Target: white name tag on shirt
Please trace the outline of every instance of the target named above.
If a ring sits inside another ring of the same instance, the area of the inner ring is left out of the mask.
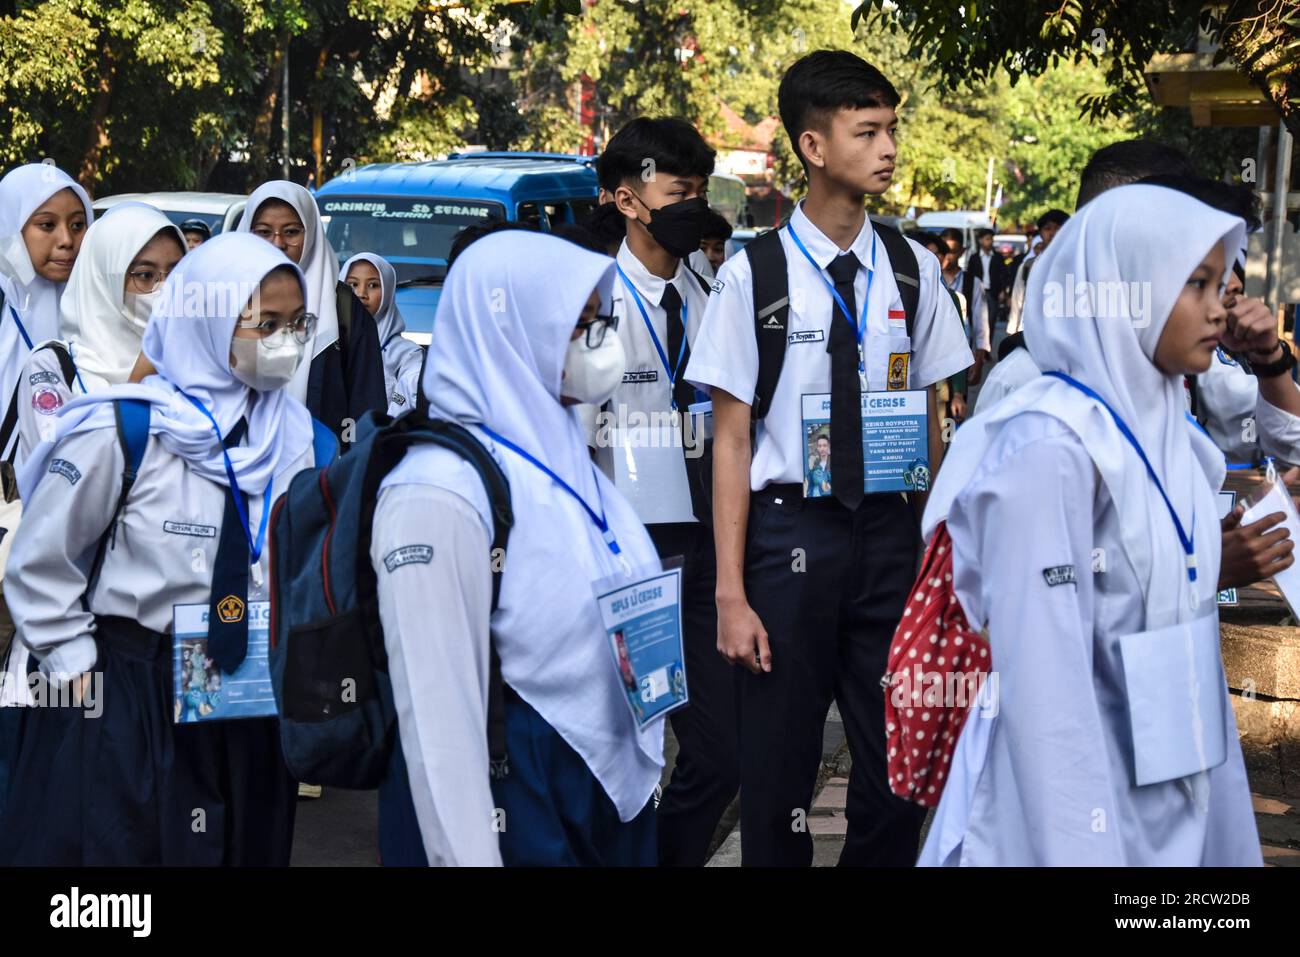
[[[1218,615],[1213,613],[1193,621],[1119,638],[1133,747],[1135,783],[1138,787],[1186,777],[1223,764],[1227,756],[1226,687],[1222,669]]]

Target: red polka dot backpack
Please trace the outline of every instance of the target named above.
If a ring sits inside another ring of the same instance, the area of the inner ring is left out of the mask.
[[[889,650],[888,671],[880,683],[884,689],[889,783],[894,794],[927,807],[938,806],[958,737],[990,667],[991,658],[987,634],[972,628],[953,590],[952,544],[945,523],[939,524],[929,545]]]

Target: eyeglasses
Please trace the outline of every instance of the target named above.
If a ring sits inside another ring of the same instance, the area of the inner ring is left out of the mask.
[[[603,343],[607,332],[611,329],[617,330],[618,324],[618,317],[610,315],[598,315],[588,322],[579,322],[575,328],[584,332],[587,347],[591,349],[599,348]]]
[[[291,320],[274,319],[258,323],[242,318],[238,325],[243,329],[251,329],[257,332],[262,340],[273,346],[277,347],[285,344],[290,336],[300,344],[305,344],[313,339],[318,320],[314,314],[305,313]]]
[[[158,270],[143,268],[128,272],[128,280],[132,291],[141,294],[147,294],[156,290],[166,279],[171,272],[167,270]]]
[[[305,230],[302,226],[290,225],[277,230],[263,225],[253,227],[251,231],[255,235],[269,242],[273,242],[276,237],[280,238],[286,246],[295,247],[304,243]]]

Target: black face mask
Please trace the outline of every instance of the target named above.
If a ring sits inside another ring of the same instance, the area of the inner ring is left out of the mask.
[[[701,197],[681,201],[652,210],[637,196],[638,201],[650,211],[650,221],[647,225],[647,230],[655,241],[668,252],[679,259],[684,259],[699,248],[709,211],[708,201]]]

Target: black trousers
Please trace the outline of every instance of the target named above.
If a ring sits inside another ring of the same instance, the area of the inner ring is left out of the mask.
[[[847,838],[839,861],[841,865],[913,865],[925,809],[895,797],[888,787],[885,750],[884,701],[880,680],[886,669],[888,649],[914,579],[920,536],[912,509],[900,495],[870,495],[852,513],[834,499],[804,500],[800,486],[771,486],[752,496],[747,537],[745,579],[747,598],[768,632],[772,656],[772,672],[760,675],[737,669],[741,738],[741,824],[743,865],[809,866],[814,846],[806,824],[822,754],[824,725],[833,699],[844,721],[852,762],[847,801]]]
[[[712,530],[701,522],[647,526],[661,558],[684,555],[682,617],[689,697],[688,705],[668,716],[680,747],[676,763],[657,810],[660,866],[702,866],[720,818],[736,794],[739,784],[739,747],[733,669],[717,651],[715,594],[716,564]]]
[[[122,618],[97,618],[98,673],[102,674],[100,713],[75,707],[24,708],[10,799],[0,831],[0,865],[91,866],[154,865],[209,866],[288,866],[292,843],[297,789],[280,756],[278,719],[262,718],[173,725],[171,639]]]

